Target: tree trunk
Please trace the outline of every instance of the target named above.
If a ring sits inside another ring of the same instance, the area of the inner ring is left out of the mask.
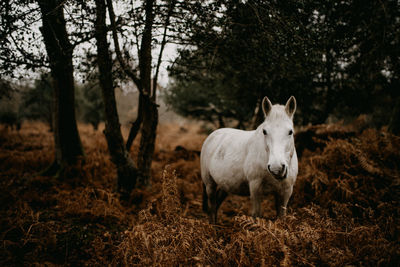
[[[137,117],[135,121],[132,124],[128,137],[126,144],[126,148],[129,152],[130,151],[132,144],[136,137],[140,129],[143,119],[143,96],[140,92],[139,94],[138,105]]]
[[[138,162],[139,174],[138,181],[140,185],[145,186],[149,184],[151,165],[155,144],[156,132],[158,121],[158,111],[156,101],[156,86],[155,84],[152,91],[151,83],[152,57],[151,53],[152,37],[152,33],[154,18],[153,10],[155,0],[145,0],[145,11],[146,17],[139,55],[139,65],[140,75],[138,78],[135,72],[131,71],[123,59],[119,49],[118,38],[115,23],[115,16],[111,0],[107,0],[110,19],[117,58],[126,74],[134,81],[140,93],[139,99],[138,116],[137,120],[133,124],[128,139],[126,147],[130,147],[141,125],[141,134],[140,146],[138,156]],[[165,42],[166,30],[164,31],[163,44]],[[169,14],[172,14],[172,2],[171,4]],[[165,25],[169,24],[168,18]],[[162,54],[163,45],[160,52]]]
[[[119,120],[116,105],[112,74],[112,63],[107,41],[106,12],[105,0],[96,0],[96,14],[95,35],[97,43],[97,51],[98,53],[97,60],[99,71],[99,76],[102,92],[105,110],[105,134],[112,162],[116,165],[118,176],[118,190],[122,193],[129,194],[135,186],[137,177],[137,168],[126,149],[121,132]]]
[[[324,104],[323,109],[319,113],[315,122],[317,124],[321,124],[325,123],[328,118],[331,114],[335,107],[336,102],[335,98],[335,94],[333,86],[332,75],[334,71],[334,59],[330,48],[325,48],[326,60],[324,77],[324,81],[326,89],[326,94],[324,98]]]
[[[54,117],[53,119],[54,111],[53,113],[54,107],[55,99],[53,96],[53,102],[51,102],[47,110],[48,114],[46,114],[47,123],[49,127],[49,132],[54,132]]]
[[[225,122],[224,122],[222,114],[218,113],[217,112],[218,124],[218,128],[225,128]]]
[[[154,0],[147,0],[145,4],[145,11],[146,15],[144,31],[143,33],[140,51],[139,58],[140,79],[143,92],[144,95],[149,95],[150,97],[151,91],[151,71],[152,65],[151,67],[152,59],[151,51],[152,35],[152,30],[154,18],[153,9],[153,4]]]
[[[147,0],[145,6],[146,17],[139,58],[140,75],[140,79],[143,91],[142,100],[143,121],[142,124],[140,146],[138,156],[138,163],[140,176],[139,181],[140,185],[145,186],[149,185],[151,166],[154,151],[156,135],[156,131],[158,123],[158,109],[155,102],[156,98],[156,92],[155,90],[151,96],[152,91],[151,82],[151,69],[152,57],[151,52],[152,30],[154,19],[153,8],[154,0]]]
[[[64,18],[62,1],[50,0],[38,0],[42,16],[42,23],[41,32],[43,36],[46,49],[49,59],[54,91],[54,130],[56,154],[54,163],[42,174],[49,175],[54,175],[58,174],[67,167],[77,163],[79,157],[85,156],[84,154],[80,138],[77,128],[75,112],[74,82],[73,75],[72,53],[73,48],[68,39],[68,35],[66,29],[66,23]]]
[[[143,108],[143,120],[142,124],[140,146],[138,156],[138,164],[140,171],[140,175],[139,184],[143,186],[149,185],[149,183],[151,172],[151,165],[154,152],[156,136],[156,132],[158,123],[158,108],[156,104],[152,99],[148,97],[143,98],[144,103]]]

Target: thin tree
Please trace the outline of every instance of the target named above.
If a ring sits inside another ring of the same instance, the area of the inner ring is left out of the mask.
[[[42,34],[46,49],[50,66],[54,91],[54,124],[55,150],[55,159],[53,163],[47,170],[42,173],[45,175],[58,175],[68,167],[77,163],[79,158],[84,156],[84,153],[77,127],[75,112],[75,105],[73,69],[72,58],[73,47],[68,38],[63,8],[63,1],[51,0],[39,0],[38,3],[41,11],[42,25],[40,29]]]
[[[96,0],[96,11],[95,34],[97,45],[97,61],[99,72],[99,77],[105,109],[105,134],[112,162],[114,163],[117,168],[118,178],[118,187],[119,191],[128,195],[135,186],[138,172],[135,164],[131,158],[125,146],[120,127],[115,98],[115,93],[113,84],[112,67],[111,57],[107,40],[106,9],[106,4],[104,0]]]
[[[107,0],[107,2],[116,55],[119,62],[126,75],[134,82],[139,92],[139,101],[137,118],[132,125],[127,141],[126,148],[129,150],[138,132],[141,128],[141,137],[137,164],[138,162],[139,175],[138,180],[139,184],[145,186],[149,184],[151,166],[154,150],[158,120],[158,105],[156,104],[157,80],[162,56],[167,40],[167,32],[172,11],[175,5],[175,1],[170,1],[167,13],[165,17],[164,28],[162,40],[159,55],[153,80],[151,76],[152,68],[152,56],[151,52],[153,39],[153,32],[155,13],[154,15],[155,4],[155,0],[148,0],[144,1],[145,19],[143,32],[139,52],[139,74],[133,71],[128,65],[122,55],[119,45],[115,16],[111,0]]]

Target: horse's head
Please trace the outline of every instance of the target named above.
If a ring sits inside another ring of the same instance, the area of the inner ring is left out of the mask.
[[[293,116],[296,110],[296,99],[291,95],[285,106],[281,105],[272,105],[270,101],[266,96],[263,100],[262,106],[265,117],[265,121],[258,127],[257,131],[259,136],[264,139],[264,146],[267,152],[267,170],[277,179],[282,180],[286,178],[287,176],[289,164],[295,150],[294,141],[294,137]]]

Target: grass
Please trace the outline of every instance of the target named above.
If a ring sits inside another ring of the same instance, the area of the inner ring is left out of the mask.
[[[105,140],[101,130],[96,132],[86,125],[78,126],[87,157],[85,164],[76,176],[63,180],[39,176],[38,172],[50,164],[54,154],[53,137],[42,123],[27,122],[19,132],[0,129],[0,204],[0,262],[1,266],[20,265],[89,265],[190,266],[194,265],[286,266],[302,265],[307,266],[398,266],[400,262],[399,227],[400,197],[400,139],[385,132],[371,129],[360,131],[355,128],[338,124],[314,126],[301,130],[296,138],[300,156],[299,174],[286,219],[275,220],[272,198],[267,197],[263,204],[265,217],[255,220],[248,216],[250,205],[248,198],[229,195],[219,211],[219,225],[211,226],[201,208],[201,183],[198,153],[206,136],[197,125],[160,125],[152,171],[152,187],[146,190],[135,190],[128,201],[121,201],[115,192],[116,172],[110,161]],[[132,158],[136,157],[138,146],[137,139],[132,150]]]

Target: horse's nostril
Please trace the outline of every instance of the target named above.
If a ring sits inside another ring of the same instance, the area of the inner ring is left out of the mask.
[[[268,167],[267,165],[269,172],[271,172],[272,174],[270,167],[272,165],[268,164]]]
[[[281,167],[281,172],[284,172],[286,166],[284,165],[286,164],[283,164],[281,165],[282,169]]]

